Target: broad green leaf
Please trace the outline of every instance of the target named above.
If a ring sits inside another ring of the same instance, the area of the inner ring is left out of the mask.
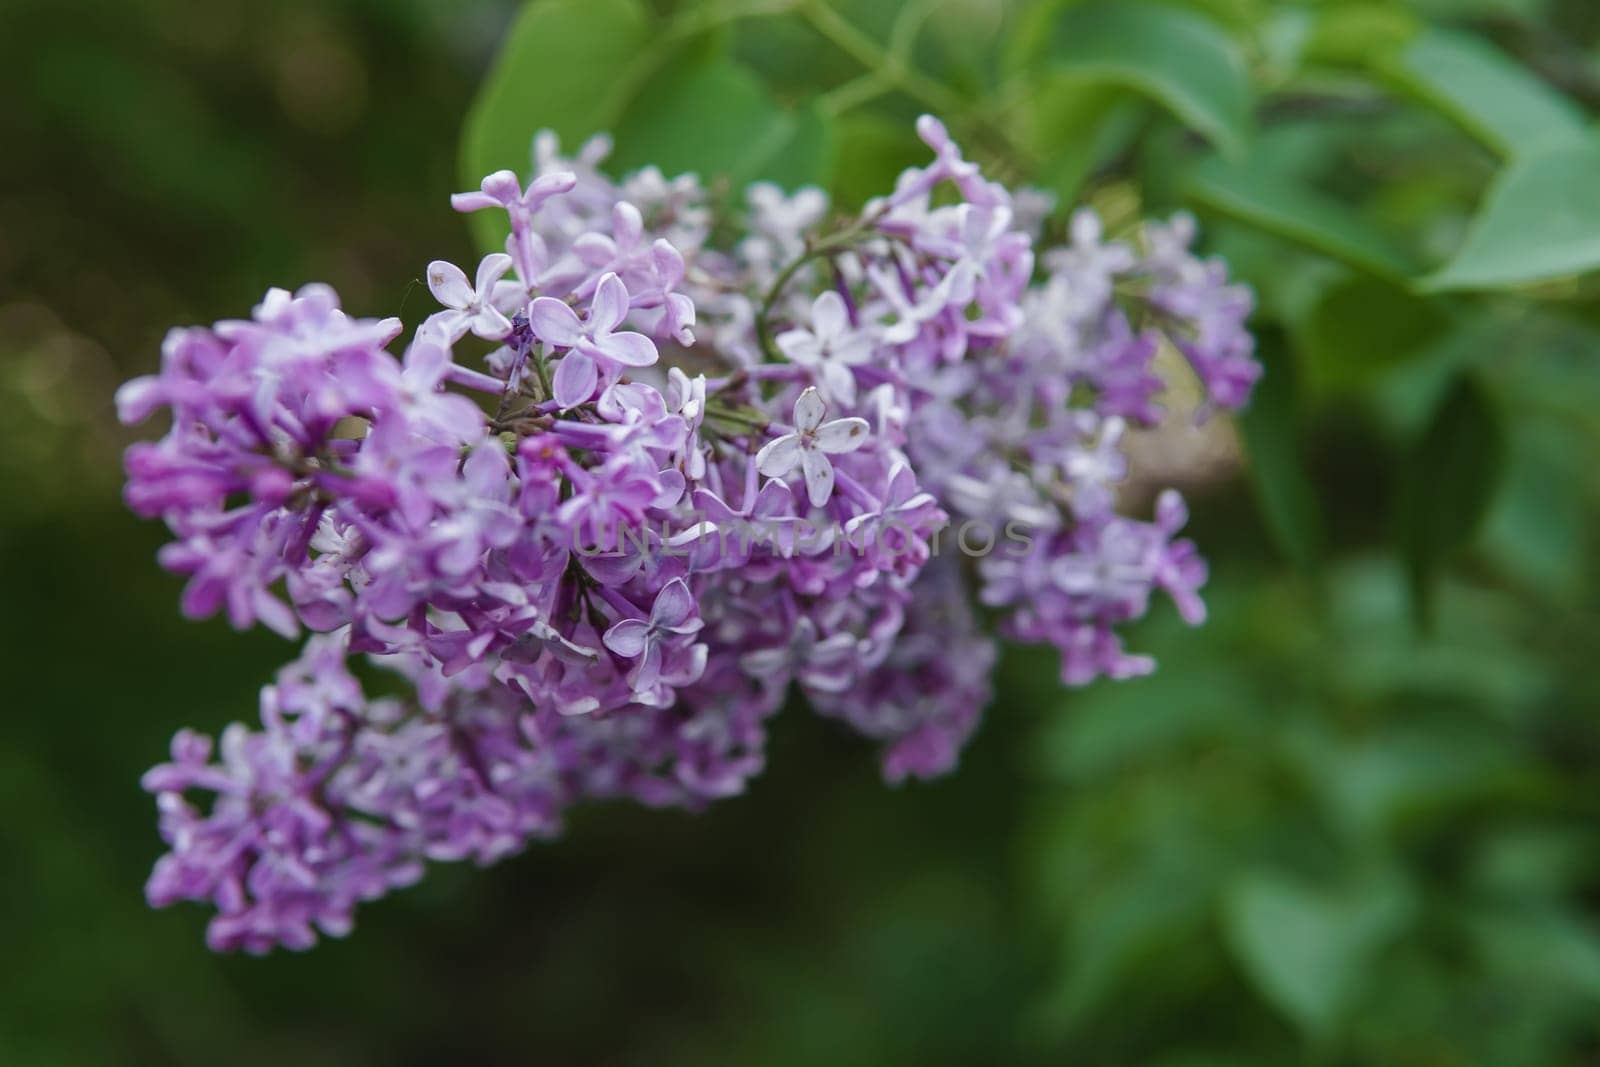
[[[1065,974],[1044,1008],[1057,1025],[1070,1026],[1106,1002],[1119,984],[1138,971],[1141,959],[1180,949],[1200,935],[1209,916],[1208,887],[1195,877],[1195,871],[1182,861],[1179,849],[1117,871],[1117,877],[1082,887],[1072,905],[1073,917],[1064,942]]]
[[[1510,425],[1506,486],[1484,523],[1484,547],[1504,572],[1531,585],[1551,600],[1574,603],[1586,595],[1585,573],[1593,566],[1587,538],[1592,502],[1574,488],[1584,485],[1594,452],[1580,432],[1553,419],[1523,414]]]
[[[1420,23],[1415,15],[1385,3],[1350,3],[1334,5],[1320,11],[1312,24],[1303,54],[1305,61],[1365,67],[1396,54],[1420,32]]]
[[[1301,569],[1312,569],[1321,557],[1323,545],[1321,510],[1301,453],[1301,409],[1295,362],[1289,358],[1279,336],[1264,336],[1258,352],[1266,370],[1249,406],[1237,421],[1249,456],[1250,479],[1267,529],[1285,556]]]
[[[1314,391],[1358,390],[1370,385],[1377,377],[1432,345],[1450,323],[1446,315],[1434,304],[1399,287],[1371,277],[1355,277],[1327,291],[1297,332]]]
[[[1039,183],[1057,194],[1063,204],[1072,203],[1094,168],[1127,144],[1150,105],[1120,86],[1099,83],[1064,70],[1047,73],[1027,101],[1026,145],[1039,161],[1037,176]]]
[[[790,187],[820,181],[826,172],[831,134],[825,117],[815,107],[792,113],[779,108],[754,72],[731,60],[711,55],[699,61],[670,63],[640,87],[617,124],[612,166],[621,172],[653,164],[667,174],[694,172],[707,181],[725,177],[736,186],[758,178],[774,179]]]
[[[920,35],[933,62],[930,69],[947,71],[963,82],[978,86],[992,79],[998,56],[995,41],[1003,37],[1024,5],[1018,0],[923,0],[925,16],[920,23]],[[900,4],[901,17],[905,18],[915,3]]]
[[[1545,16],[1550,5],[1548,0],[1409,0],[1410,4],[1424,17],[1440,20],[1491,19],[1509,19],[1536,20]]]
[[[1486,830],[1474,844],[1474,855],[1465,871],[1468,890],[1483,898],[1515,899],[1526,905],[1556,904],[1575,888],[1584,884],[1592,867],[1592,846],[1589,831],[1581,825],[1549,825],[1536,820],[1513,822],[1502,829]]]
[[[1430,638],[1421,641],[1408,621],[1409,582],[1399,560],[1374,557],[1340,567],[1323,604],[1328,628],[1307,655],[1309,666],[1325,674],[1317,684],[1322,701],[1337,701],[1351,707],[1369,707],[1404,699],[1413,713],[1424,700],[1458,716],[1474,709],[1497,717],[1518,715],[1548,693],[1548,673],[1509,637],[1514,624],[1505,601],[1462,582],[1441,582],[1437,593],[1439,622]],[[1309,766],[1334,743],[1315,733],[1302,751]],[[1461,729],[1463,737],[1476,731]]]
[[[1508,912],[1483,914],[1468,922],[1478,948],[1495,970],[1594,1001],[1600,1001],[1600,935],[1591,922],[1564,909],[1544,908],[1520,913]]]
[[[1046,61],[1051,65],[1085,78],[1121,85],[1147,95],[1230,155],[1241,152],[1250,134],[1252,94],[1242,54],[1231,38],[1213,22],[1194,13],[1140,0],[1105,0],[1066,9],[1056,24]]]
[[[1415,606],[1423,625],[1431,625],[1434,584],[1452,555],[1471,541],[1495,496],[1505,464],[1506,445],[1500,418],[1481,387],[1471,377],[1462,377],[1444,398],[1427,428],[1406,452],[1401,475],[1398,513],[1400,546],[1411,576]]]
[[[791,191],[800,186],[809,184],[825,186],[834,169],[837,153],[835,119],[811,100],[787,113],[785,119],[790,125],[789,134],[774,153],[751,172],[750,178],[772,181]]]
[[[536,0],[523,7],[467,117],[462,141],[461,172],[463,188],[475,188],[482,177],[501,168],[524,174],[529,170],[531,139],[539,129],[552,129],[569,149],[588,136],[612,128],[640,73],[651,60],[652,20],[637,0]],[[475,235],[485,247],[497,247],[504,234],[504,223],[488,211],[470,216]]]
[[[817,33],[798,13],[777,16],[743,19],[730,24],[728,55],[739,63],[759,73],[764,84],[782,100],[798,100],[811,96],[828,87],[843,85],[861,74],[860,63]],[[687,11],[682,17],[687,18],[701,8],[685,5]]]
[[[1345,737],[1324,729],[1306,730],[1293,747],[1329,818],[1350,840],[1374,843],[1403,821],[1434,811],[1449,811],[1502,789],[1518,770],[1514,757],[1505,750],[1501,733],[1482,728],[1477,719],[1432,729],[1395,725],[1360,737]],[[1397,643],[1419,659],[1424,652],[1402,636]],[[1389,693],[1404,689],[1404,679],[1393,679]],[[1425,678],[1408,679],[1420,690]],[[1346,654],[1344,662],[1353,666],[1357,659]]]
[[[1497,153],[1508,157],[1584,137],[1588,127],[1581,109],[1484,41],[1470,35],[1432,27],[1403,49],[1387,67],[1387,72],[1401,87],[1443,113]]]
[[[1026,6],[1012,22],[998,50],[999,70],[1004,79],[1014,79],[1040,62],[1048,50],[1054,23],[1061,7],[1061,3],[1044,0]]]
[[[1213,157],[1195,168],[1185,185],[1190,199],[1204,206],[1304,246],[1361,271],[1395,282],[1403,282],[1416,272],[1412,263],[1387,237],[1338,202],[1299,182],[1247,161],[1234,165]]]
[[[1489,311],[1474,311],[1420,352],[1395,367],[1374,384],[1367,396],[1388,432],[1400,440],[1418,440],[1447,395],[1464,374],[1474,368],[1491,363],[1510,346],[1520,346],[1518,322],[1507,322]]]
[[[838,207],[852,209],[891,188],[895,179],[905,168],[925,163],[928,151],[916,136],[911,125],[875,112],[863,110],[840,118],[834,122],[838,146],[828,184]]]
[[[1223,911],[1224,929],[1233,953],[1264,997],[1309,1033],[1327,1033],[1351,1007],[1366,982],[1375,955],[1407,922],[1414,902],[1401,884],[1383,882],[1339,895],[1277,873],[1240,877],[1225,894]]]
[[[1231,740],[1246,730],[1254,698],[1248,679],[1228,663],[1189,664],[1180,672],[1165,672],[1096,690],[1085,699],[1071,701],[1069,712],[1050,719],[1036,738],[1033,754],[1042,778],[1082,784],[1110,779],[1140,764],[1168,758],[1188,744],[1220,738]]]
[[[1481,290],[1520,286],[1588,272],[1600,268],[1600,141],[1592,139],[1561,145],[1511,162],[1492,185],[1459,252],[1443,269],[1423,282],[1431,290]]]

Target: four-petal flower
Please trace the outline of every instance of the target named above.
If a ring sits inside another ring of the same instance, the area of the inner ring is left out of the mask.
[[[856,402],[856,382],[853,367],[865,363],[872,354],[872,340],[868,334],[852,327],[847,306],[839,293],[830,290],[821,294],[813,304],[812,329],[793,329],[780,334],[775,339],[777,347],[791,362],[806,367],[815,374],[830,397],[848,404]]]
[[[501,252],[485,256],[478,266],[475,282],[470,283],[462,269],[443,260],[430,263],[427,274],[429,288],[435,297],[447,310],[434,316],[432,320],[453,343],[470,331],[480,337],[491,340],[503,339],[511,330],[511,322],[492,304],[496,284],[512,266],[512,257]]]
[[[663,654],[661,645],[675,635],[682,636],[696,634],[702,627],[702,620],[697,617],[695,599],[683,579],[679,578],[666,583],[657,594],[648,619],[624,619],[612,625],[603,636],[604,643],[611,652],[626,659],[637,661],[632,682],[636,691],[648,690],[654,687],[661,674]]]
[[[834,469],[827,455],[854,452],[867,440],[869,425],[864,419],[853,417],[823,422],[828,408],[815,387],[808,387],[801,393],[794,406],[795,431],[768,442],[756,455],[756,464],[761,473],[769,477],[782,477],[799,466],[802,471],[811,504],[816,507],[824,506],[831,497],[834,483]]]
[[[496,207],[504,208],[510,215],[514,231],[525,228],[538,208],[549,198],[571,191],[577,185],[577,175],[569,171],[558,171],[542,175],[532,181],[524,192],[516,173],[509,170],[501,170],[490,174],[482,180],[479,191],[454,194],[451,198],[452,207],[459,212],[471,212]]]
[[[581,321],[571,307],[560,300],[543,296],[530,303],[529,320],[534,334],[547,343],[568,350],[558,364],[553,381],[554,398],[562,408],[570,408],[591,399],[603,370],[609,375],[624,367],[636,368],[653,365],[659,356],[654,343],[642,333],[617,330],[628,313],[630,302],[629,290],[615,273],[608,273],[599,281],[586,318]]]

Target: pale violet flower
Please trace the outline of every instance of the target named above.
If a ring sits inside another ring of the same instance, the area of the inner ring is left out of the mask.
[[[451,198],[452,207],[459,212],[469,212],[498,207],[508,210],[514,229],[525,228],[537,210],[548,200],[571,191],[577,183],[577,175],[570,171],[557,171],[543,175],[533,180],[524,192],[519,178],[512,170],[500,170],[482,179],[479,191],[454,194]]]
[[[768,442],[756,455],[756,464],[761,473],[769,477],[783,477],[800,466],[810,501],[814,507],[822,507],[831,498],[834,482],[834,469],[827,455],[854,452],[867,440],[869,425],[865,419],[852,417],[823,422],[828,408],[815,387],[808,387],[801,393],[794,406],[795,431]]]
[[[431,321],[454,343],[469,331],[484,339],[499,340],[511,332],[511,322],[494,306],[493,297],[496,284],[512,267],[512,258],[502,252],[485,256],[478,266],[475,282],[470,283],[462,269],[443,260],[431,262],[427,272],[429,290],[447,310],[434,316]]]
[[[569,350],[557,366],[552,384],[558,405],[568,409],[591,398],[603,370],[611,373],[625,367],[635,368],[653,365],[659,356],[655,345],[645,334],[617,330],[628,313],[630,298],[627,288],[615,273],[607,273],[599,281],[586,319],[582,321],[568,304],[552,297],[540,297],[530,304],[530,323],[536,336],[550,344]]]
[[[648,690],[656,684],[662,669],[662,643],[675,635],[686,636],[699,632],[703,622],[696,616],[696,600],[682,579],[674,579],[661,588],[654,601],[648,619],[628,618],[615,623],[605,633],[603,639],[607,648],[620,657],[636,661],[633,683],[637,690]]]
[[[777,347],[791,362],[809,369],[819,381],[829,397],[847,404],[854,404],[856,396],[856,382],[853,368],[868,361],[872,353],[872,340],[868,334],[853,327],[843,298],[836,291],[828,290],[819,295],[813,306],[812,329],[798,328],[780,333],[775,340]]]
[[[891,344],[904,344],[914,339],[925,324],[951,307],[964,308],[972,298],[975,280],[971,264],[962,259],[944,273],[940,281],[914,298],[906,295],[903,279],[886,266],[876,265],[867,267],[867,276],[894,316],[883,328],[883,340]]]
[[[746,652],[740,659],[740,665],[748,673],[758,677],[798,678],[814,691],[822,693],[838,693],[849,689],[852,685],[862,642],[851,633],[837,633],[821,639],[815,623],[809,617],[801,617],[795,623],[786,642],[778,646]]]

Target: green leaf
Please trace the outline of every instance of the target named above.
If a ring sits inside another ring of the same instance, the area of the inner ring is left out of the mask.
[[[1377,952],[1401,929],[1411,914],[1413,901],[1402,885],[1385,881],[1356,892],[1333,894],[1284,875],[1264,874],[1242,877],[1230,887],[1224,898],[1224,929],[1232,951],[1263,996],[1308,1032],[1325,1033],[1351,1008]]]
[[[1465,372],[1492,362],[1508,350],[1507,346],[1523,346],[1518,324],[1481,309],[1470,312],[1440,338],[1375,381],[1367,397],[1387,430],[1399,440],[1419,439],[1448,394]]]
[[[1581,432],[1552,418],[1523,414],[1510,425],[1505,488],[1484,523],[1484,547],[1502,571],[1531,585],[1553,602],[1580,603],[1588,586],[1584,579],[1591,560],[1588,540],[1590,501],[1573,487],[1583,485],[1591,462],[1591,450]]]
[[[905,168],[925,163],[927,149],[915,135],[911,125],[872,111],[864,110],[838,118],[835,123],[837,150],[828,185],[838,207],[852,210],[892,186],[895,179]]]
[[[1591,923],[1561,908],[1532,909],[1522,914],[1511,912],[1484,914],[1468,921],[1478,949],[1496,972],[1592,1001],[1600,1001],[1600,939]]]
[[[1500,155],[1513,157],[1557,143],[1584,138],[1588,126],[1581,109],[1525,69],[1476,36],[1433,27],[1414,40],[1386,66],[1388,75],[1404,89],[1438,110]]]
[[[1026,146],[1039,163],[1037,176],[1040,184],[1056,193],[1063,203],[1075,202],[1084,181],[1095,168],[1126,145],[1133,137],[1150,105],[1124,88],[1065,71],[1046,73],[1027,100]]]
[[[1294,750],[1309,782],[1313,783],[1331,822],[1352,840],[1371,845],[1404,821],[1431,812],[1443,812],[1435,817],[1446,820],[1454,810],[1504,787],[1518,769],[1515,757],[1506,751],[1502,735],[1469,722],[1431,729],[1415,726],[1389,725],[1365,735],[1348,738],[1326,729],[1310,729],[1295,738]],[[1428,664],[1428,651],[1401,637],[1399,643],[1411,678],[1390,678],[1389,694],[1399,689],[1430,690],[1423,676],[1429,668],[1439,668],[1438,657]],[[1346,653],[1342,661],[1346,669],[1371,660]],[[1473,648],[1478,666],[1484,666],[1480,649]]]
[[[1423,282],[1431,290],[1481,290],[1518,286],[1580,274],[1600,268],[1600,142],[1592,139],[1559,146],[1513,161],[1493,183],[1461,249],[1443,269]]]
[[[1264,336],[1257,352],[1266,369],[1249,406],[1238,421],[1249,458],[1251,481],[1266,527],[1284,555],[1300,569],[1311,570],[1320,558],[1323,546],[1321,509],[1304,464],[1301,449],[1301,409],[1295,362],[1287,357],[1279,336]]]
[[[722,177],[737,185],[761,178],[778,180],[791,187],[823,180],[827,170],[832,133],[826,117],[814,107],[795,112],[780,109],[757,76],[742,65],[715,55],[693,62],[673,62],[641,86],[618,123],[615,134],[616,148],[611,165],[620,172],[654,164],[667,174],[695,172],[708,181]]]
[[[1252,94],[1242,54],[1231,38],[1216,24],[1198,14],[1140,0],[1104,0],[1067,9],[1056,23],[1047,63],[1084,78],[1124,86],[1148,96],[1230,155],[1241,152],[1250,134]]]
[[[1498,414],[1474,378],[1460,377],[1435,412],[1429,426],[1407,451],[1402,467],[1398,508],[1400,547],[1411,577],[1415,608],[1423,625],[1431,625],[1433,592],[1438,576],[1452,555],[1471,541],[1495,496],[1505,465],[1506,443]]]
[[[1401,284],[1415,273],[1415,266],[1387,237],[1336,201],[1303,184],[1249,160],[1234,165],[1214,157],[1196,167],[1185,185],[1189,198],[1206,207],[1306,247],[1356,269]]]
[[[1398,287],[1373,278],[1355,277],[1328,290],[1314,307],[1298,333],[1315,391],[1344,390],[1357,391],[1372,384],[1379,376],[1432,345],[1449,325],[1449,318],[1432,303]]]
[[[826,186],[834,169],[837,156],[837,136],[834,117],[811,100],[784,116],[791,126],[788,136],[774,153],[752,172],[751,178],[773,181],[791,191],[802,185],[812,184]]]
[[[1142,764],[1154,763],[1198,742],[1235,739],[1247,730],[1254,696],[1248,680],[1230,663],[1208,662],[1133,680],[1126,684],[1101,688],[1072,703],[1070,714],[1057,715],[1046,724],[1034,742],[1033,753],[1041,778],[1080,784],[1111,780]]]
[[[1303,57],[1308,62],[1369,67],[1374,61],[1394,56],[1421,30],[1416,14],[1399,10],[1386,3],[1348,3],[1334,5],[1318,12],[1310,31]]]
[[[569,148],[588,136],[613,126],[638,76],[650,59],[649,46],[656,31],[648,14],[636,0],[537,0],[524,6],[466,119],[461,151],[462,187],[475,188],[482,177],[501,168],[524,174],[529,170],[531,138],[539,129],[552,129]],[[499,247],[505,224],[490,212],[479,212],[470,217],[475,236],[486,247]]]
[[[1070,1027],[1104,1004],[1120,983],[1141,971],[1141,960],[1181,951],[1200,936],[1210,915],[1207,888],[1188,865],[1172,861],[1182,857],[1159,856],[1117,871],[1118,877],[1080,888],[1073,903],[1074,914],[1064,944],[1065,974],[1044,1009],[1057,1025]]]

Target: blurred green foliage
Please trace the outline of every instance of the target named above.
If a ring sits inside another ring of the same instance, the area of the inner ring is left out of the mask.
[[[842,0],[323,2],[8,0],[0,6],[0,136],[8,148],[0,183],[0,646],[13,690],[0,770],[5,791],[0,1063],[580,1063],[1580,1064],[1600,1056],[1600,590],[1594,565],[1600,436],[1600,150],[1600,10],[1586,0],[1083,0]],[[246,718],[282,644],[177,619],[175,586],[151,562],[160,533],[120,512],[110,394],[120,378],[151,367],[165,326],[238,314],[267,287],[326,277],[362,314],[413,310],[421,264],[469,255],[469,233],[444,199],[495,166],[525,167],[532,130],[617,134],[616,164],[827,186],[844,206],[862,202],[920,156],[910,119],[936,110],[996,173],[1098,206],[1113,224],[1186,208],[1261,300],[1255,323],[1269,376],[1238,430],[1239,476],[1193,485],[1196,535],[1215,564],[1207,627],[1187,631],[1163,610],[1136,636],[1163,664],[1154,678],[1063,693],[1047,655],[1008,655],[1001,694],[959,775],[933,786],[883,790],[864,749],[807,716],[785,716],[754,792],[697,817],[623,809],[582,813],[564,839],[487,872],[441,870],[423,887],[364,910],[356,936],[303,957],[213,958],[202,948],[199,913],[145,911],[138,890],[158,843],[137,779],[177,726]]]

